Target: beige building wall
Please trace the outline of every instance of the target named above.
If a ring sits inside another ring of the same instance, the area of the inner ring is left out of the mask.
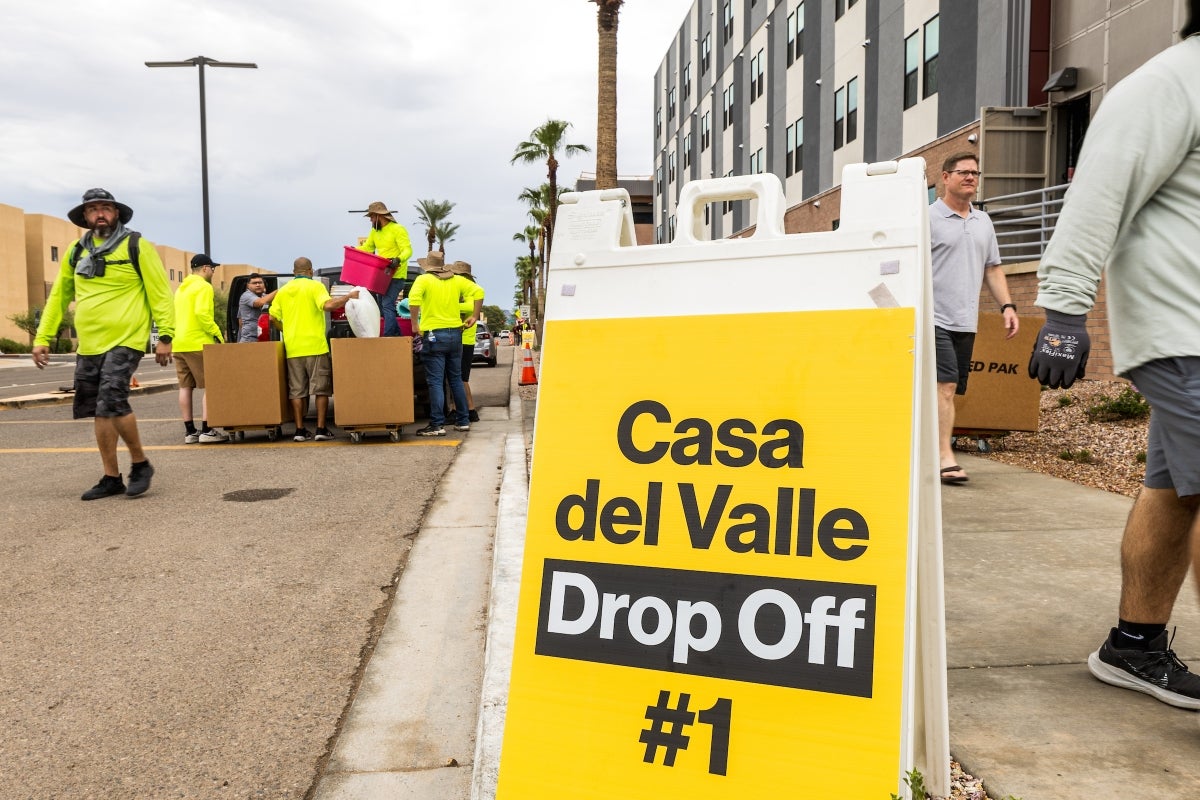
[[[26,214],[18,207],[0,204],[0,336],[27,344],[30,338],[8,319],[9,315],[44,306],[63,260],[69,256],[69,248],[83,232],[67,220],[41,214]],[[154,242],[172,290],[176,289],[190,272],[190,261],[194,253]],[[217,291],[227,292],[234,276],[255,272],[272,275],[275,271],[246,264],[222,264],[214,274],[213,285]],[[142,248],[149,244],[144,238]]]
[[[11,315],[28,309],[28,283],[25,262],[25,246],[24,215],[21,209],[6,205],[0,205],[0,337],[8,338],[18,342],[27,342],[29,337],[7,318]]]
[[[60,269],[61,260],[68,257],[71,244],[78,239],[82,231],[66,220],[42,214],[26,214],[24,218],[25,252],[28,287],[26,307],[43,306]]]

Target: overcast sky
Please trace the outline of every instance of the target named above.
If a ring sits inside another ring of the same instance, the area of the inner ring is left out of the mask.
[[[288,271],[295,256],[308,255],[319,267],[341,264],[342,247],[368,231],[364,217],[346,213],[378,199],[389,204],[414,241],[414,257],[426,249],[413,205],[417,199],[452,200],[460,233],[446,246],[447,257],[471,262],[491,304],[512,307],[515,258],[525,252],[511,237],[530,222],[516,195],[545,181],[545,168],[509,165],[515,146],[548,117],[573,122],[568,141],[595,147],[596,5],[585,0],[427,0],[396,2],[300,0],[0,0],[0,203],[63,218],[88,187],[103,186],[136,211],[131,225],[152,241],[191,251],[203,250],[198,69],[147,69],[144,61],[183,60],[199,55],[225,61],[258,63],[259,70],[205,69],[211,238],[214,260]],[[691,0],[628,0],[619,16],[618,169],[622,175],[652,173],[653,74],[691,4]],[[572,184],[582,171],[595,171],[593,154],[562,160],[559,183]]]

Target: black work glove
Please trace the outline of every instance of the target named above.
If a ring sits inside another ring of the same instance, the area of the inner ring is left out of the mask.
[[[391,269],[396,270],[400,265],[400,258],[390,258],[389,262]]]
[[[1071,315],[1047,309],[1045,313],[1046,320],[1036,339],[1028,368],[1029,377],[1051,388],[1068,388],[1078,379],[1083,379],[1090,348],[1090,338],[1086,330],[1086,315]]]

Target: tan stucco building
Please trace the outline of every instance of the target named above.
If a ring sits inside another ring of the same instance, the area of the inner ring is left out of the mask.
[[[67,257],[70,246],[83,232],[68,220],[41,214],[27,214],[20,208],[0,203],[0,337],[26,343],[29,337],[9,319],[10,315],[25,312],[31,308],[44,306],[60,268],[62,259]],[[190,261],[194,253],[153,241],[172,289],[176,288],[190,272]],[[217,291],[227,291],[233,277],[255,271],[267,274],[274,271],[245,264],[222,264],[214,273],[213,284]]]

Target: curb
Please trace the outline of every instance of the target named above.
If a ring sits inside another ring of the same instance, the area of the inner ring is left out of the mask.
[[[73,393],[69,392],[62,393],[47,393],[4,399],[0,399],[0,409],[20,409],[53,405],[65,405],[73,402]],[[130,388],[130,396],[158,393],[175,389],[178,385],[177,381],[149,383]]]

